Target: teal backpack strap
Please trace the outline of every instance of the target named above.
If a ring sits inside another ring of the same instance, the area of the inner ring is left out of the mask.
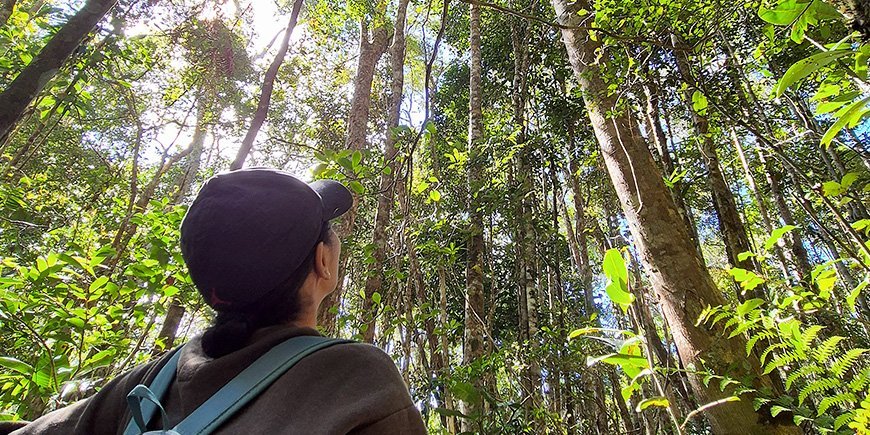
[[[353,343],[353,341],[314,336],[296,336],[274,347],[258,359],[229,382],[186,418],[173,428],[175,432],[185,435],[204,435],[212,432],[246,404],[269,386],[279,377],[301,360],[312,353],[324,348],[343,343]]]
[[[165,428],[166,422],[166,416],[165,411],[160,403],[160,399],[164,396],[175,377],[177,364],[181,353],[179,348],[171,350],[172,354],[167,362],[160,370],[151,383],[150,387],[140,384],[135,387],[127,396],[127,400],[132,416],[125,430],[123,435],[137,435],[145,432],[148,424],[154,416],[155,412],[159,409]]]

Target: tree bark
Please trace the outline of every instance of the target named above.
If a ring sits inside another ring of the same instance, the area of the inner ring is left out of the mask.
[[[469,217],[466,274],[465,325],[463,344],[463,363],[469,365],[483,356],[485,351],[484,334],[486,313],[484,309],[484,264],[483,253],[484,249],[483,218],[479,193],[483,182],[481,174],[484,168],[482,149],[483,143],[482,86],[480,6],[471,3],[470,8],[469,36],[470,46],[469,119],[467,180],[468,186],[468,211]],[[473,415],[480,419],[483,413],[483,403],[479,400],[475,402],[464,402],[463,410],[466,415]],[[476,388],[481,391],[483,387],[482,377],[477,377],[474,382]],[[473,428],[463,426],[464,430]]]
[[[371,91],[376,65],[387,48],[388,38],[387,30],[382,26],[372,31],[372,35],[370,39],[368,22],[363,18],[360,23],[360,38],[358,63],[354,83],[354,90],[347,125],[347,135],[344,148],[351,150],[362,150],[367,148],[366,134],[371,101]],[[326,297],[321,305],[317,323],[328,332],[333,332],[336,314],[329,309],[339,305],[343,294],[347,263],[347,257],[344,253],[340,262],[339,275],[339,282],[336,290]],[[353,231],[357,214],[357,198],[354,194],[354,202],[350,210],[342,217],[341,222],[335,227],[340,239],[346,239]]]
[[[646,81],[643,87],[646,98],[646,115],[651,134],[659,153],[663,170],[665,176],[670,177],[675,173],[677,168],[674,161],[671,157],[667,138],[661,124],[661,114],[659,106],[659,91],[657,83],[652,78]],[[690,235],[695,243],[700,254],[701,251],[696,227],[688,212],[688,207],[685,202],[682,190],[683,183],[678,180],[670,190],[673,199],[681,216],[690,232]]]
[[[70,18],[42,49],[38,55],[25,67],[0,95],[0,143],[3,143],[30,103],[34,100],[44,87],[56,74],[60,68],[79,46],[84,38],[115,4],[118,0],[89,0],[77,13]]]
[[[385,164],[389,171],[383,172],[380,177],[379,189],[372,241],[374,248],[372,255],[374,260],[364,286],[365,297],[363,313],[372,313],[372,319],[364,334],[364,341],[372,343],[375,332],[375,319],[378,309],[372,299],[373,293],[381,289],[383,282],[383,269],[386,256],[386,230],[389,225],[394,201],[394,185],[399,165],[397,160],[398,154],[396,144],[398,139],[394,130],[398,127],[403,94],[404,78],[405,41],[405,19],[409,0],[400,0],[398,7],[392,43],[389,50],[392,79],[390,87],[390,95],[384,156]]]
[[[274,83],[280,68],[288,51],[290,38],[297,22],[298,17],[304,0],[295,0],[290,19],[280,46],[276,55],[265,74],[258,105],[250,126],[244,138],[235,158],[230,166],[230,170],[237,170],[242,168],[247,157],[252,150],[254,141],[268,114]]]
[[[753,251],[743,222],[735,203],[733,195],[722,170],[709,128],[708,118],[693,107],[692,100],[693,89],[697,87],[691,70],[688,56],[685,51],[675,49],[674,53],[678,69],[683,81],[688,85],[684,93],[684,103],[688,108],[696,131],[699,150],[707,170],[714,208],[717,216],[729,263],[732,267],[736,267],[761,273],[760,266],[753,257],[748,257],[741,261],[738,257],[740,253]],[[767,300],[763,287],[759,286],[752,291],[752,297]],[[674,46],[683,45],[676,35],[672,35],[672,42]],[[738,290],[737,294],[739,299],[743,300],[742,292]]]
[[[710,370],[715,373],[751,375],[758,387],[771,385],[770,378],[761,375],[758,361],[745,356],[745,339],[727,339],[721,327],[711,329],[695,323],[706,306],[725,305],[725,300],[698,256],[688,231],[679,215],[646,144],[638,132],[636,121],[619,105],[615,95],[610,94],[595,61],[601,44],[590,39],[587,31],[581,28],[580,9],[592,9],[587,1],[552,0],[560,25],[572,27],[562,29],[562,39],[567,49],[571,66],[583,92],[588,114],[635,243],[653,287],[659,297],[663,312],[673,330],[674,340],[684,364],[691,372],[689,379],[699,403],[705,404],[730,397],[730,391],[720,391],[717,385],[705,385],[702,375],[695,371]],[[705,411],[715,434],[796,434],[801,432],[789,419],[773,420],[764,411],[756,412],[749,397],[739,401],[722,403]],[[601,59],[608,59],[605,50]]]
[[[0,0],[0,27],[4,26],[7,22],[15,6],[17,0]]]
[[[164,322],[158,334],[157,341],[161,346],[155,345],[151,353],[152,356],[156,356],[173,347],[176,339],[179,326],[186,310],[177,297],[173,298],[167,311],[165,317]]]

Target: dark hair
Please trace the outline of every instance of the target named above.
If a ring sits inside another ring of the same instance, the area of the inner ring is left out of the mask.
[[[321,242],[331,245],[332,241],[329,234],[330,225],[327,221],[323,226],[317,243],[299,267],[281,284],[253,303],[241,308],[230,311],[218,311],[214,323],[203,333],[201,341],[204,353],[211,358],[217,358],[244,347],[251,336],[258,329],[288,322],[294,320],[301,310],[301,302],[299,296],[299,290],[307,277],[313,269],[317,244]]]

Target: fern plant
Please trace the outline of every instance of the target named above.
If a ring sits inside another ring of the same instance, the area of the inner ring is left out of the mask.
[[[786,394],[778,397],[756,399],[756,406],[769,405],[773,416],[788,411],[792,413],[796,424],[809,425],[824,433],[869,433],[870,405],[870,367],[867,360],[870,350],[862,348],[848,348],[844,337],[834,336],[824,338],[819,336],[825,327],[818,325],[805,325],[795,317],[787,315],[788,311],[782,305],[770,307],[761,299],[751,299],[736,307],[709,307],[698,321],[713,325],[723,322],[732,337],[743,333],[747,338],[746,356],[758,351],[764,375],[777,370],[783,374]]]

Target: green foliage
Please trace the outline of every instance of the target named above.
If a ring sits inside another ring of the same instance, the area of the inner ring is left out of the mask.
[[[772,416],[786,410],[794,413],[795,423],[809,422],[819,430],[839,432],[845,428],[847,423],[858,424],[855,408],[870,392],[863,381],[870,367],[866,358],[862,358],[869,350],[861,348],[843,348],[845,337],[833,336],[823,339],[819,335],[825,328],[820,325],[804,325],[794,317],[783,317],[784,313],[777,309],[768,307],[763,301],[756,299],[746,302],[735,309],[727,307],[714,307],[706,309],[699,321],[712,326],[724,323],[724,327],[731,330],[731,335],[739,334],[747,337],[746,355],[759,351],[764,374],[777,370],[787,374],[785,378],[786,395],[768,398],[780,404],[771,409]]]

